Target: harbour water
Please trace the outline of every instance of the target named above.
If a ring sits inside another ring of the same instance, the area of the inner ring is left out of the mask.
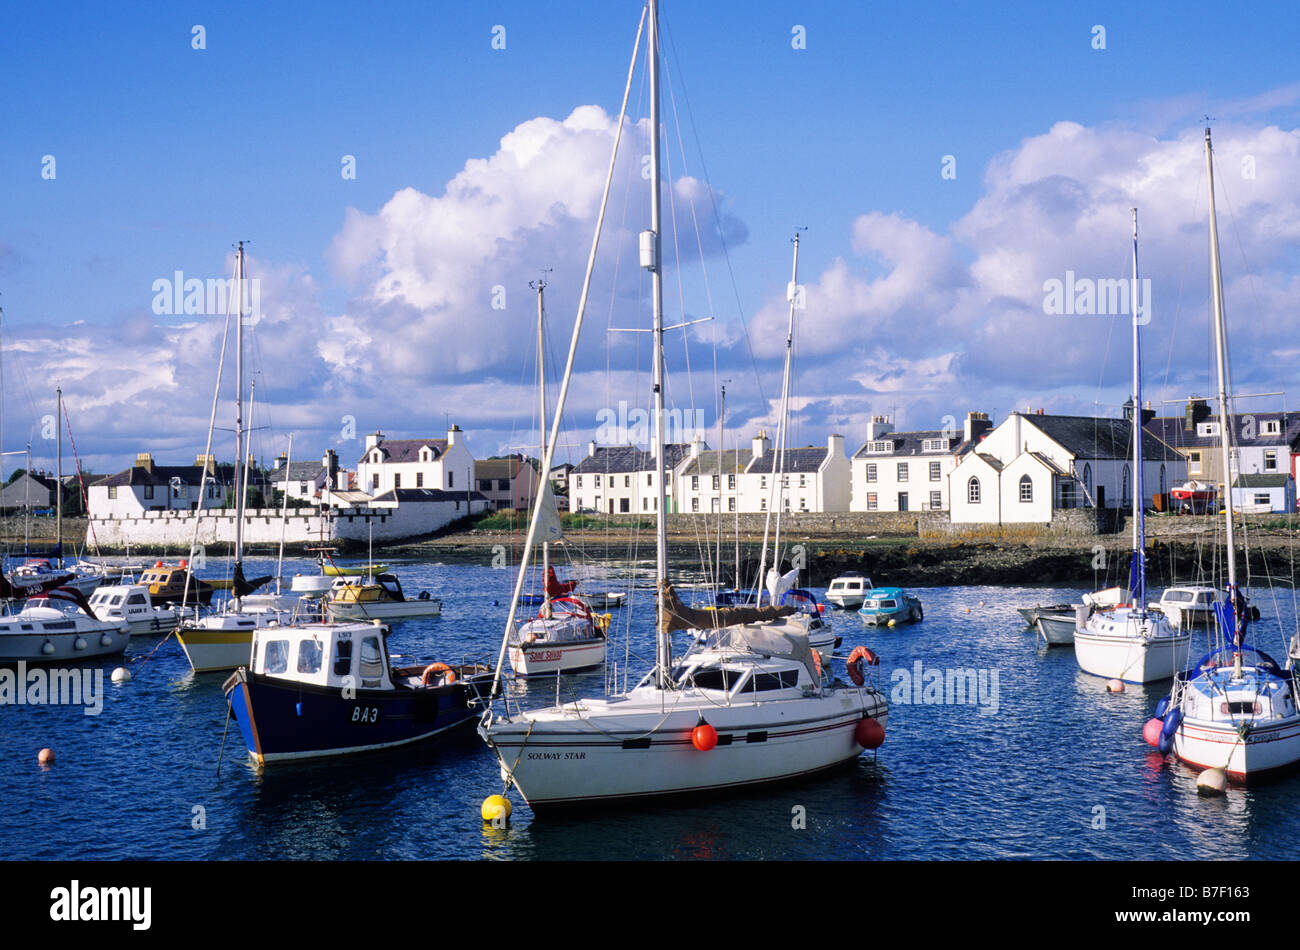
[[[1104,682],[1079,672],[1071,648],[1039,648],[1015,607],[1077,599],[1082,590],[940,586],[916,589],[924,602],[924,622],[895,628],[867,628],[853,612],[834,612],[842,653],[863,642],[881,655],[882,682],[892,694],[888,736],[878,755],[813,779],[715,799],[535,818],[516,793],[511,826],[496,830],[481,821],[479,802],[502,789],[497,762],[473,731],[437,746],[256,770],[247,765],[237,725],[230,726],[218,775],[226,718],[222,674],[194,676],[174,638],[142,662],[159,638],[134,637],[127,657],[135,679],[115,687],[108,678],[121,657],[103,663],[105,706],[99,716],[68,705],[0,706],[0,845],[9,859],[314,859],[830,859],[1272,859],[1292,857],[1300,829],[1300,774],[1208,799],[1195,794],[1195,772],[1161,757],[1142,741],[1141,730],[1168,683],[1107,694]],[[425,588],[444,600],[441,618],[395,622],[389,648],[415,658],[496,657],[508,603],[510,572],[479,565],[393,563],[409,596]],[[613,612],[611,655],[624,664],[623,634],[630,629],[628,670],[635,681],[653,653],[651,590],[635,589],[631,607]],[[1259,646],[1280,658],[1284,653],[1278,627],[1296,629],[1291,596],[1257,591]],[[607,676],[599,673],[564,680],[564,695],[600,691]],[[934,689],[934,671],[976,686],[974,693]],[[539,704],[555,698],[555,680],[529,686]],[[54,748],[58,759],[47,769],[36,761],[41,747]],[[274,563],[249,560],[249,576],[273,571]]]

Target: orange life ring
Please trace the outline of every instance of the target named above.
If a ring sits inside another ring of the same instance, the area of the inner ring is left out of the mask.
[[[870,665],[879,665],[879,657],[863,645],[859,645],[852,652],[847,661],[847,673],[856,686],[862,686],[865,682],[865,676],[861,666],[864,661]]]
[[[450,685],[456,681],[456,675],[450,666],[444,663],[433,663],[426,667],[423,672],[421,679],[421,685],[426,686],[430,685],[430,681],[433,674],[438,673],[445,673],[444,685]]]
[[[819,651],[815,648],[811,650],[813,657],[818,679],[820,679],[822,674],[822,664]]]

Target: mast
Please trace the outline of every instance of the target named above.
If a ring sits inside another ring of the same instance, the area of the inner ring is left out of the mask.
[[[282,502],[282,530],[277,561],[276,588],[277,595],[282,594],[282,572],[286,530],[287,526],[287,516],[289,489],[289,478],[291,470],[292,454],[292,444],[293,434],[290,432],[284,472],[284,487]]]
[[[773,508],[777,508],[773,555],[774,568],[779,572],[779,544],[781,520],[780,500],[785,496],[783,486],[778,487],[778,478],[784,479],[784,462],[795,311],[797,298],[797,269],[799,242],[798,229],[792,240],[794,246],[793,255],[792,276],[787,295],[790,302],[786,350],[777,438],[772,465],[773,483],[769,492],[769,500],[758,579],[757,603],[761,605],[765,582],[768,526],[772,520]]]
[[[1140,335],[1138,313],[1138,295],[1139,291],[1137,209],[1133,207],[1133,271],[1131,299],[1133,346],[1133,412],[1131,423],[1133,433],[1134,487],[1133,509],[1134,527],[1133,532],[1134,557],[1136,561],[1136,583],[1131,593],[1131,600],[1140,618],[1146,615],[1144,493],[1142,440],[1143,430],[1142,421]]]
[[[1209,194],[1211,281],[1214,308],[1215,346],[1218,387],[1221,460],[1223,468],[1227,555],[1227,590],[1229,603],[1236,606],[1237,590],[1229,441],[1230,424],[1226,356],[1226,331],[1213,176],[1211,131],[1208,125],[1205,130],[1205,155]],[[1233,639],[1235,676],[1240,677],[1242,659],[1239,649],[1241,645],[1242,619],[1234,608],[1233,614],[1234,620]]]
[[[661,258],[660,116],[659,37],[658,0],[649,0],[649,55],[651,154],[650,169],[651,191],[651,229],[640,234],[641,265],[651,272],[654,346],[653,352],[654,440],[653,461],[656,471],[656,589],[658,600],[656,631],[657,678],[660,689],[670,686],[671,636],[664,632],[666,607],[662,593],[667,574],[666,553],[666,500],[664,442],[664,341]]]
[[[237,251],[237,277],[236,364],[236,467],[235,476],[236,504],[235,537],[235,568],[237,580],[242,580],[243,523],[245,504],[245,482],[247,475],[245,466],[242,391],[243,370],[243,299],[244,257],[243,241],[239,241]],[[232,591],[235,610],[239,610],[240,596],[238,586]]]
[[[63,557],[62,548],[62,407],[61,386],[56,389],[57,411],[57,459],[55,496],[56,496],[56,549],[59,567],[61,566]]]
[[[717,551],[715,562],[715,602],[717,592],[721,590],[721,570],[722,520],[723,476],[724,439],[725,425],[725,383],[720,390],[719,435],[717,458],[717,476],[719,483],[719,487],[717,495],[718,507],[717,532],[718,530]]]
[[[537,290],[537,326],[539,393],[539,429],[541,436],[541,460],[546,457],[547,440],[546,425],[546,400],[544,358],[544,289],[546,285],[543,277],[529,284]],[[550,600],[549,589],[549,542],[544,541],[542,545],[543,605],[543,613],[549,613]],[[522,564],[521,571],[526,567]],[[545,478],[547,473],[542,473]]]

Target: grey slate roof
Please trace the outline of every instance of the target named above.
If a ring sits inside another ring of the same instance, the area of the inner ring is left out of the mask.
[[[95,482],[96,486],[117,487],[143,485],[168,486],[172,477],[179,477],[185,485],[199,485],[203,475],[203,468],[197,465],[183,466],[168,466],[154,464],[151,471],[139,466],[135,466]],[[235,466],[231,463],[218,463],[215,467],[215,472],[208,477],[208,481],[226,485],[233,485]],[[257,473],[250,471],[250,482],[256,482]]]
[[[1249,474],[1239,475],[1234,479],[1233,486],[1237,488],[1284,488],[1291,478],[1290,473],[1271,474]]]
[[[384,439],[377,447],[382,455],[382,462],[389,463],[418,462],[420,450],[425,447],[432,449],[434,461],[438,459],[447,451],[447,439]],[[365,463],[374,447],[366,450],[360,458],[358,464]]]
[[[854,455],[855,459],[887,458],[895,456],[926,456],[939,457],[953,452],[962,442],[961,434],[946,433],[942,430],[922,430],[910,432],[892,432],[884,434],[880,438],[866,441]],[[930,439],[944,439],[948,448],[944,451],[923,451],[923,442]],[[893,441],[893,449],[886,453],[875,453],[867,451],[870,444],[879,441]]]
[[[778,471],[783,469],[785,473],[816,473],[828,457],[829,449],[824,446],[820,447],[810,446],[806,447],[784,449],[784,459],[776,459]],[[775,450],[770,449],[762,455],[753,459],[744,471],[756,474],[771,474],[773,470],[773,463],[777,454]]]
[[[689,462],[683,471],[684,476],[709,476],[721,474],[735,474],[744,472],[752,456],[752,450],[748,448],[702,451],[697,458]],[[721,466],[719,466],[719,457],[721,457]]]
[[[1254,413],[1232,413],[1233,444],[1242,447],[1255,447],[1292,446],[1300,442],[1300,412],[1258,412]],[[1219,436],[1201,436],[1194,430],[1190,432],[1185,429],[1185,415],[1173,417],[1157,417],[1148,422],[1145,428],[1177,449],[1219,447]],[[1282,423],[1280,435],[1264,435],[1264,421],[1278,421]],[[1217,413],[1201,419],[1202,423],[1219,421]]]
[[[650,451],[632,446],[597,446],[594,454],[584,459],[571,471],[571,475],[592,474],[619,474],[652,471],[656,468]],[[664,446],[664,468],[675,468],[689,453],[689,443],[669,443]]]
[[[285,482],[317,482],[320,476],[326,472],[320,461],[314,460],[299,462],[289,462],[287,476],[283,467],[272,470],[270,475],[274,482],[278,483]]]
[[[1003,463],[993,456],[986,453],[978,453],[977,451],[976,455],[996,471],[1001,472],[1003,468]]]
[[[475,460],[474,477],[477,479],[514,479],[517,475],[522,464],[520,458],[515,458]]]
[[[1022,420],[1038,428],[1078,459],[1126,459],[1132,456],[1132,434],[1131,423],[1124,419],[1054,415],[1022,414]],[[1172,447],[1148,428],[1143,429],[1142,453],[1146,460],[1176,461],[1183,457]]]

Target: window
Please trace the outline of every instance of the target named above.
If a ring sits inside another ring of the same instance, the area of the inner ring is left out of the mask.
[[[624,488],[631,488],[631,475],[624,475]]]
[[[942,463],[938,461],[933,461],[929,463],[929,479],[932,481],[940,481],[942,478]]]
[[[359,653],[359,673],[362,687],[376,687],[380,685],[383,673],[382,656],[378,637],[371,637],[363,638]]]
[[[335,676],[344,676],[349,674],[351,669],[352,645],[351,640],[341,641],[337,643],[335,659],[333,665],[333,671]]]
[[[1090,464],[1085,464],[1083,472],[1083,484],[1085,492],[1090,495],[1092,490],[1092,476]]]
[[[767,511],[767,499],[763,497],[760,501],[760,511],[764,512]]]
[[[267,674],[275,674],[284,673],[288,668],[289,640],[272,640],[267,646],[264,669]]]
[[[1262,424],[1262,431],[1264,435],[1276,435],[1280,434],[1280,420],[1265,420]]]
[[[735,490],[736,486],[736,478],[735,474],[728,474],[728,490]]]
[[[594,477],[594,487],[601,487],[601,475],[597,473]]]
[[[691,679],[696,687],[704,689],[729,690],[740,682],[741,678],[745,675],[743,671],[712,667],[703,669],[698,669],[691,675]]]
[[[1264,470],[1270,472],[1277,471],[1277,454],[1276,450],[1266,450],[1264,453]]]
[[[1256,505],[1271,506],[1271,499],[1269,493],[1260,493],[1258,492],[1254,494],[1254,504]]]
[[[805,475],[801,474],[799,476],[799,487],[806,487],[806,479]]]
[[[454,487],[454,472],[448,472],[448,479],[447,484],[448,488]]]
[[[643,512],[648,510],[648,498],[643,497],[642,502],[643,502],[642,507]]]
[[[300,482],[299,485],[298,491],[301,496],[307,494],[307,482]]]
[[[698,491],[699,487],[699,476],[691,476],[691,491]]]
[[[154,485],[145,485],[143,497],[147,499],[154,499]]]
[[[578,474],[575,478],[575,488],[581,489],[582,485],[582,476]]]
[[[728,512],[734,512],[736,509],[736,500],[734,496],[733,496],[728,499]]]
[[[902,482],[908,481],[908,463],[897,463],[897,481]]]
[[[867,510],[872,511],[877,510],[878,506],[878,498],[877,493],[872,492],[867,494]]]
[[[1058,496],[1058,507],[1064,509],[1074,508],[1078,506],[1075,491],[1075,482],[1071,479],[1063,478],[1056,481],[1059,487]]]
[[[981,500],[981,492],[979,479],[975,477],[971,477],[968,481],[967,487],[968,493],[968,504],[979,504]]]
[[[691,509],[694,513],[699,511],[699,500],[698,496],[691,498]]]
[[[299,648],[297,669],[298,673],[313,674],[319,672],[322,664],[323,652],[320,643],[314,639],[301,641]]]
[[[393,485],[394,489],[399,489],[401,486],[401,473],[395,473]]]
[[[216,497],[216,485],[209,483],[207,487],[207,497],[211,499]]]
[[[108,489],[108,498],[112,500],[117,498],[117,486],[110,486]]]
[[[620,511],[627,514],[630,510],[630,499],[625,497],[620,499]]]
[[[721,489],[720,478],[719,474],[712,476],[712,488],[714,491],[718,491]]]
[[[866,483],[875,483],[877,480],[877,465],[874,463],[868,463],[866,466]]]
[[[379,484],[379,477],[378,473],[374,473],[376,474],[372,474],[372,490],[378,490]]]
[[[942,493],[939,491],[930,491],[930,510],[942,510]]]
[[[1033,483],[1031,478],[1026,473],[1019,481],[1019,500],[1023,503],[1032,503],[1033,499]]]
[[[767,476],[763,475],[765,476],[761,476],[760,483],[760,489],[767,489]]]
[[[1193,451],[1189,453],[1189,473],[1201,473],[1202,453],[1199,451]]]
[[[947,440],[941,439],[929,439],[923,440],[922,449],[925,452],[943,451],[947,449]]]
[[[1167,489],[1167,479],[1166,466],[1161,464],[1159,472],[1159,493],[1163,495]]]
[[[646,482],[647,486],[653,486],[653,472],[648,472],[646,475]]]
[[[888,453],[892,451],[894,442],[887,440],[869,442],[868,452],[873,453]]]
[[[145,603],[145,598],[143,594],[137,593],[138,594],[133,594],[127,598],[126,603],[129,605]],[[117,605],[121,599],[120,595],[113,597],[111,602],[113,605]]]
[[[416,488],[423,488],[423,472],[416,472]]]
[[[798,683],[798,671],[793,669],[770,672],[756,672],[748,683],[746,691],[765,691],[795,687]]]
[[[1202,423],[1198,425],[1198,435],[1210,437],[1218,436],[1219,432],[1219,427],[1217,422],[1211,423]]]

